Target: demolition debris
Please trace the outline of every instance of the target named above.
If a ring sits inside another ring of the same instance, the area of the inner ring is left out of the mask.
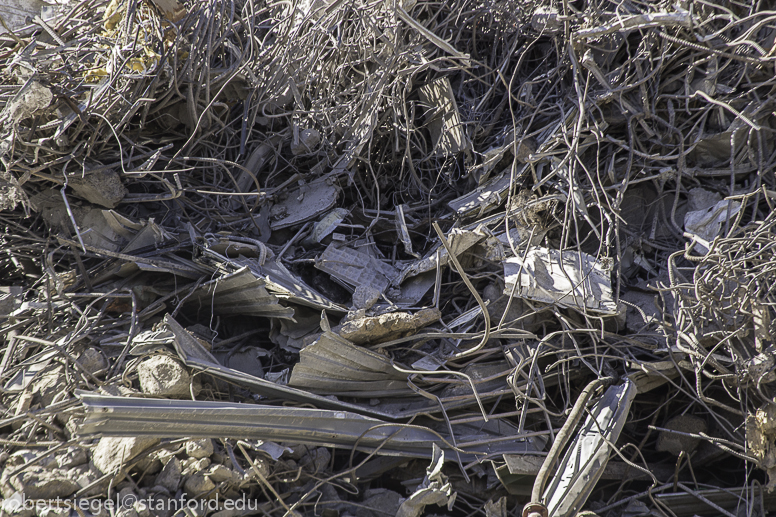
[[[776,185],[776,15],[761,2],[505,1],[211,0],[0,0],[0,408],[0,509],[10,517],[148,517],[245,515],[351,517],[450,515],[573,517],[700,516],[765,517],[776,508]]]

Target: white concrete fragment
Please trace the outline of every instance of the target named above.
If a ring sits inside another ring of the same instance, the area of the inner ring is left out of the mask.
[[[155,396],[181,398],[190,398],[190,392],[191,376],[181,363],[168,356],[155,356],[140,364],[137,371],[141,389],[146,394]]]
[[[9,480],[11,486],[16,490],[24,494],[29,499],[53,499],[59,497],[67,497],[71,495],[80,488],[79,484],[69,476],[67,471],[62,469],[53,469],[49,470],[39,466],[32,466],[15,476]]]
[[[102,437],[92,453],[92,462],[97,469],[104,474],[112,472],[128,461],[147,449],[159,443],[159,438],[139,437],[129,437],[125,438],[109,437]]]
[[[173,457],[167,463],[156,477],[155,484],[164,488],[171,494],[175,494],[181,482],[181,463],[177,458]]]
[[[201,439],[199,440],[193,440],[186,442],[185,447],[187,455],[193,458],[200,459],[210,457],[214,451],[213,443],[211,439]]]
[[[188,477],[184,483],[184,490],[188,495],[190,497],[194,497],[202,495],[213,490],[216,486],[214,482],[203,473],[199,472]]]

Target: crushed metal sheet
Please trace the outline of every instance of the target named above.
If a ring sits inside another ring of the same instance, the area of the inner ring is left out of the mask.
[[[702,489],[689,491],[682,488],[683,483],[676,485],[682,490],[675,493],[667,493],[655,494],[656,499],[678,517],[693,517],[699,515],[721,515],[720,509],[725,510],[736,516],[735,511],[740,509],[748,497],[752,497],[753,485],[743,487]],[[762,490],[757,490],[751,499],[753,515],[768,515],[772,508],[776,507],[776,491]]]
[[[243,243],[220,242],[214,246],[210,243],[199,243],[199,248],[202,253],[202,261],[214,265],[218,268],[238,270],[247,267],[255,278],[263,283],[264,288],[271,294],[282,300],[295,303],[320,310],[328,310],[345,313],[347,309],[333,302],[309,286],[297,276],[292,273],[281,263],[275,260],[271,260],[268,252],[266,261],[262,264],[260,258],[261,253],[251,246],[251,254],[259,255],[259,259],[244,255],[247,248]],[[239,254],[234,258],[229,258],[221,254],[216,250],[227,252],[230,248]]]
[[[387,357],[357,346],[350,342],[331,332],[325,332],[316,342],[300,351],[300,361],[294,367],[288,384],[293,387],[310,389],[318,393],[365,397],[407,395],[414,394],[407,386],[407,374],[397,371]]]
[[[394,213],[397,231],[399,238],[403,244],[405,252],[406,253],[420,259],[418,254],[414,252],[409,232],[405,219],[404,211],[405,209],[405,205],[398,205]]]
[[[300,186],[296,189],[289,191],[285,199],[275,203],[270,212],[270,226],[273,231],[289,227],[310,220],[331,209],[336,202],[340,189],[329,180],[321,179]]]
[[[86,417],[78,429],[78,436],[143,436],[163,438],[177,438],[184,436],[195,438],[239,438],[351,449],[356,446],[358,450],[392,456],[427,458],[432,454],[429,445],[434,444],[447,451],[450,459],[459,457],[465,461],[508,453],[515,454],[538,452],[536,440],[517,435],[505,440],[493,440],[488,443],[475,443],[480,435],[456,436],[464,452],[457,453],[449,449],[450,438],[421,425],[392,424],[383,420],[342,410],[335,410],[268,406],[222,402],[158,399],[105,396],[87,392],[77,392],[86,410]]]
[[[508,472],[499,473],[505,486],[512,484],[518,484],[530,486],[545,460],[545,456],[535,455],[511,455],[505,454],[503,458]],[[610,480],[651,479],[648,474],[621,461],[608,461],[599,479]],[[660,480],[673,474],[673,469],[665,468],[655,472]]]
[[[653,361],[655,362],[635,363],[627,365],[636,370],[627,376],[636,386],[639,394],[645,393],[663,385],[680,374],[676,369],[674,361]]]
[[[528,171],[531,166],[530,162],[513,171],[511,166],[502,170],[499,175],[493,178],[473,191],[449,202],[447,206],[460,217],[479,217],[489,212],[502,203],[507,197],[510,186],[521,179]],[[544,131],[537,137],[537,141],[542,142],[536,152],[537,160],[549,153],[563,141],[562,135],[576,120],[576,110],[572,109],[567,113],[565,118]]]
[[[686,236],[697,241],[696,247],[700,248],[701,253],[709,250],[711,242],[717,237],[722,235],[728,225],[732,224],[731,219],[741,210],[742,206],[740,202],[731,200],[721,200],[708,209],[687,212],[684,221],[684,225],[686,232]]]
[[[339,247],[331,243],[316,262],[315,267],[329,274],[342,283],[353,288],[360,286],[369,286],[383,293],[399,275],[399,271],[392,266],[363,252],[345,247]]]
[[[448,203],[448,205],[453,211],[461,216],[481,216],[499,205],[506,199],[510,185],[512,184],[512,178],[511,169],[508,168],[501,171],[499,175],[493,178],[487,183],[479,187],[475,190]],[[515,175],[515,179],[520,178],[527,168],[523,167],[520,171],[520,173]]]
[[[228,274],[205,283],[198,287],[186,301],[187,305],[199,304],[199,307],[211,309],[218,314],[241,314],[255,316],[275,317],[285,319],[293,319],[295,309],[279,305],[277,297],[269,294],[265,287],[266,283],[251,272],[248,267],[243,267],[233,273]]]
[[[426,474],[422,482],[412,494],[399,507],[396,517],[418,517],[423,514],[426,505],[447,506],[448,512],[452,510],[457,494],[452,488],[447,476],[442,473],[445,457],[444,451],[433,443],[431,464],[426,470]]]
[[[341,208],[335,208],[321,219],[321,220],[315,223],[311,234],[306,240],[307,244],[320,243],[336,229],[350,213],[349,209]]]
[[[403,269],[396,283],[403,284],[407,279],[426,272],[435,271],[438,263],[441,267],[447,265],[450,261],[449,255],[446,248],[443,247],[440,242],[425,255],[423,259],[410,264]],[[454,228],[448,232],[447,237],[450,248],[457,257],[488,236],[486,232],[480,228],[473,230]]]
[[[406,307],[407,306],[416,306],[421,300],[436,283],[436,271],[430,271],[428,272],[419,274],[406,279],[400,285],[398,295],[392,295],[388,297],[398,306]]]
[[[606,315],[615,315],[619,313],[618,305],[614,302],[609,274],[594,257],[582,252],[569,251],[561,252],[557,250],[537,247],[529,249],[525,257],[512,257],[504,261],[505,288],[504,294],[552,304],[597,312]]]
[[[333,302],[309,286],[297,276],[288,271],[284,265],[277,261],[269,261],[261,267],[261,274],[266,283],[266,289],[280,299],[296,303],[317,309],[326,310],[342,313],[347,312],[346,308]]]
[[[550,517],[571,517],[582,509],[589,495],[602,475],[628,416],[631,404],[637,393],[636,386],[627,379],[623,384],[609,387],[601,399],[589,410],[589,415],[569,446],[566,453],[560,462],[556,473],[546,488],[543,497]]]
[[[309,404],[325,409],[342,410],[391,420],[397,417],[391,414],[382,412],[372,408],[351,404],[266,380],[223,366],[217,360],[199,341],[182,327],[169,314],[164,317],[164,322],[175,335],[173,343],[176,351],[182,362],[187,366],[207,373],[223,380],[237,384],[253,390],[255,393],[269,397]]]
[[[320,321],[320,313],[304,306],[295,307],[294,320],[285,319],[273,320],[272,327],[269,337],[272,342],[279,346],[284,350],[295,353],[301,349],[313,343],[321,334]]]

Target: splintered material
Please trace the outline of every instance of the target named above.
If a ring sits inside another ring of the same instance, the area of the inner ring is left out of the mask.
[[[424,85],[418,89],[421,102],[427,107],[426,117],[433,141],[434,156],[448,156],[469,149],[471,145],[464,131],[456,101],[447,77],[442,78]]]
[[[741,203],[736,201],[722,200],[712,206],[706,209],[688,212],[685,216],[684,225],[687,236],[699,242],[698,246],[702,252],[708,251],[713,240],[724,233],[726,229],[732,226],[730,219],[736,216],[741,208]]]
[[[345,308],[333,302],[309,286],[298,277],[289,271],[282,263],[265,258],[265,262],[260,264],[261,257],[244,256],[243,248],[250,248],[253,255],[259,255],[254,246],[249,247],[244,244],[219,241],[208,243],[202,247],[203,254],[207,261],[220,269],[240,271],[247,268],[249,273],[243,273],[241,277],[245,281],[250,282],[249,275],[254,277],[256,284],[250,284],[261,287],[278,299],[303,305],[320,310],[324,309],[339,312],[346,312]],[[230,250],[241,254],[236,257],[230,259],[223,254]],[[259,297],[263,294],[258,292]]]
[[[397,205],[395,212],[395,217],[397,232],[399,238],[403,244],[405,252],[419,259],[419,255],[413,251],[412,243],[407,225],[405,220],[404,209],[404,205]]]
[[[447,476],[442,473],[445,460],[445,452],[434,443],[432,455],[431,464],[426,470],[426,476],[416,490],[401,505],[395,517],[418,517],[423,514],[426,505],[447,506],[448,511],[451,511],[457,495],[453,490]]]
[[[589,495],[602,475],[629,414],[630,408],[637,391],[636,387],[630,380],[626,380],[623,384],[609,387],[599,401],[595,403],[582,427],[568,448],[558,467],[557,472],[546,488],[544,498],[550,517],[573,517],[583,507]]]
[[[450,258],[446,248],[439,242],[424,258],[412,263],[401,271],[399,282],[404,283],[407,279],[426,272],[436,270],[437,266],[445,266],[450,262]],[[456,228],[450,231],[447,235],[448,243],[453,254],[458,256],[485,238],[487,234],[479,230],[467,230]]]
[[[261,270],[267,289],[281,299],[318,309],[330,310],[336,312],[346,312],[345,308],[333,302],[308,285],[297,276],[290,272],[282,263],[275,261],[270,261],[262,266]]]
[[[373,288],[382,293],[399,274],[398,270],[382,261],[372,257],[365,253],[350,248],[338,247],[334,244],[330,244],[316,263],[317,268],[327,273],[344,284],[353,288],[360,286],[367,286]]]
[[[503,294],[521,297],[540,302],[575,308],[582,311],[588,310],[606,315],[618,314],[618,309],[613,297],[609,275],[595,258],[585,253],[572,251],[560,252],[554,249],[538,248],[530,248],[525,257],[511,257],[504,261],[505,288]]]
[[[387,357],[357,346],[333,333],[327,331],[316,342],[300,351],[300,362],[293,368],[289,384],[294,387],[309,389],[317,393],[357,397],[370,397],[397,395],[413,395],[407,384],[407,374],[397,371]]]
[[[448,203],[448,205],[453,211],[462,216],[479,217],[489,212],[504,202],[508,194],[509,188],[513,181],[513,177],[509,169],[505,169],[497,176],[491,179],[486,184],[479,187],[473,191]],[[516,179],[520,177],[526,168],[522,168],[519,173],[515,175]]]
[[[211,308],[215,313],[224,314],[240,314],[256,316],[276,317],[286,319],[292,319],[294,314],[293,308],[283,306],[278,303],[278,298],[269,294],[265,288],[266,282],[252,274],[248,267],[244,267],[234,272],[202,284],[186,302],[190,304],[198,303],[200,307]]]
[[[529,169],[531,164],[526,164],[517,169],[509,168],[503,169],[500,174],[471,192],[449,202],[448,207],[461,217],[481,217],[501,205],[508,196],[510,187],[520,180]],[[536,154],[548,153],[561,144],[561,136],[576,119],[576,110],[572,109],[563,120],[542,132],[537,139],[541,142]]]
[[[317,180],[303,185],[296,189],[289,191],[285,199],[276,203],[271,209],[270,218],[270,226],[272,230],[280,230],[309,220],[319,216],[334,206],[340,189],[328,180]]]

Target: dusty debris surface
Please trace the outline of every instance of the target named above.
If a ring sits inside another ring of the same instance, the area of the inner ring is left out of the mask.
[[[174,0],[1,0],[0,71],[0,481],[3,516],[235,517],[239,515],[377,517],[386,515],[671,517],[704,516],[764,517],[776,507],[776,186],[776,67],[776,16],[771,2],[519,1],[210,0],[179,3]]]

